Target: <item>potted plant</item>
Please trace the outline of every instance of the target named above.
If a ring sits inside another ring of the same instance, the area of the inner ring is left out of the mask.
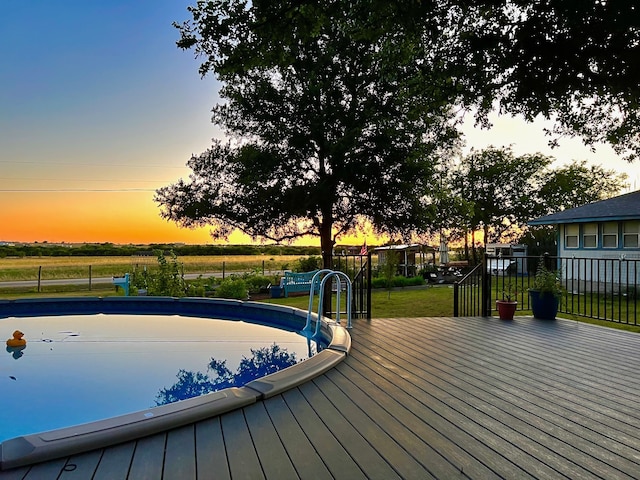
[[[555,270],[548,269],[542,259],[539,264],[534,278],[533,287],[529,289],[532,310],[534,318],[550,320],[554,320],[558,310],[560,297],[564,291],[560,282],[560,272]]]
[[[496,305],[500,319],[505,320],[513,320],[513,319],[518,303],[516,299],[518,294],[516,286],[510,281],[508,283],[504,284],[502,292],[502,299],[496,300]]]

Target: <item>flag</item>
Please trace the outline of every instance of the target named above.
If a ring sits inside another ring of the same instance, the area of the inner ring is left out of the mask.
[[[362,247],[361,246],[360,255],[363,256],[364,256],[368,254],[366,242],[366,239],[365,241]]]

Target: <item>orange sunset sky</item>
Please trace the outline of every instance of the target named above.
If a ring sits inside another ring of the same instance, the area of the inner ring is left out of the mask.
[[[30,242],[211,243],[207,228],[194,230],[182,229],[162,219],[153,200],[154,190],[189,174],[185,164],[191,155],[205,151],[213,138],[224,135],[210,123],[210,110],[217,100],[218,85],[213,77],[200,78],[192,52],[182,52],[174,45],[179,35],[170,23],[187,19],[186,0],[99,0],[93,1],[65,0],[58,2],[0,2],[0,155],[0,241]],[[495,117],[492,131],[475,130],[470,122],[464,125],[468,149],[512,144],[516,154],[541,152],[555,156],[561,164],[580,158],[628,173],[632,191],[638,188],[638,165],[628,165],[605,146],[592,153],[577,140],[563,141],[559,149],[550,150],[542,131],[543,121],[530,126],[517,119]],[[238,234],[230,239],[230,243],[249,243],[249,238]],[[360,244],[364,237],[352,237],[342,242]],[[300,244],[318,244],[314,239],[305,239]]]

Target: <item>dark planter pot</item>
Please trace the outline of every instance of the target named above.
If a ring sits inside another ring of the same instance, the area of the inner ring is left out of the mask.
[[[534,318],[549,320],[555,320],[559,305],[559,299],[552,294],[547,292],[542,292],[534,290],[530,290],[531,306]]]
[[[513,320],[514,316],[517,306],[517,302],[513,301],[497,300],[496,305],[500,319],[505,320]]]

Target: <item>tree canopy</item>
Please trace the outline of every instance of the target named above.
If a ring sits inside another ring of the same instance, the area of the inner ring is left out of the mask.
[[[604,140],[632,156],[640,152],[638,111],[637,55],[640,42],[640,20],[633,1],[563,0],[532,2],[521,0],[428,0],[397,2],[374,0],[341,0],[288,2],[280,0],[208,0],[189,7],[192,19],[176,25],[181,36],[177,46],[193,50],[202,61],[200,74],[213,73],[222,83],[221,102],[213,108],[213,121],[222,127],[227,137],[188,162],[192,175],[156,192],[163,216],[185,226],[212,225],[214,236],[225,237],[235,228],[255,237],[280,241],[308,235],[320,236],[325,266],[330,266],[331,249],[340,235],[358,228],[366,218],[378,233],[402,234],[426,230],[435,213],[434,199],[446,197],[437,187],[438,162],[460,137],[456,127],[461,111],[473,108],[480,123],[486,123],[488,112],[495,108],[531,119],[539,115],[555,120],[555,135],[579,134],[587,144]]]
[[[538,153],[516,156],[510,147],[490,147],[479,151],[474,151],[459,160],[449,173],[446,182],[453,198],[457,198],[464,207],[459,211],[457,227],[451,227],[453,236],[466,237],[467,232],[484,231],[484,243],[512,240],[528,230],[527,222],[535,218],[558,211],[594,202],[615,196],[626,186],[626,174],[620,174],[597,165],[588,166],[585,161],[575,161],[559,167],[552,167],[555,158]],[[454,200],[449,200],[448,204],[454,204]]]
[[[528,121],[540,115],[555,122],[550,132],[552,145],[563,135],[580,136],[585,144],[608,143],[631,160],[640,154],[639,82],[640,68],[636,59],[640,56],[640,7],[635,0],[548,0],[544,1],[514,0],[454,1],[461,25],[458,37],[458,59],[467,58],[468,78],[476,85],[484,84],[478,104],[483,114],[498,104],[501,111],[522,114]],[[431,8],[420,1],[424,9]]]
[[[586,161],[573,161],[572,163],[553,169],[547,173],[544,184],[538,193],[541,206],[537,213],[541,216],[576,207],[613,197],[619,194],[626,185],[627,175],[598,165],[587,165]]]
[[[496,241],[504,234],[511,230],[520,230],[525,227],[527,221],[536,216],[536,212],[540,207],[540,199],[537,194],[544,183],[544,172],[551,165],[553,158],[538,153],[516,156],[510,148],[499,148],[491,147],[480,151],[473,151],[462,159],[451,173],[452,190],[461,198],[467,199],[472,205],[471,213],[466,222],[459,225],[466,231],[483,230],[485,243]]]

